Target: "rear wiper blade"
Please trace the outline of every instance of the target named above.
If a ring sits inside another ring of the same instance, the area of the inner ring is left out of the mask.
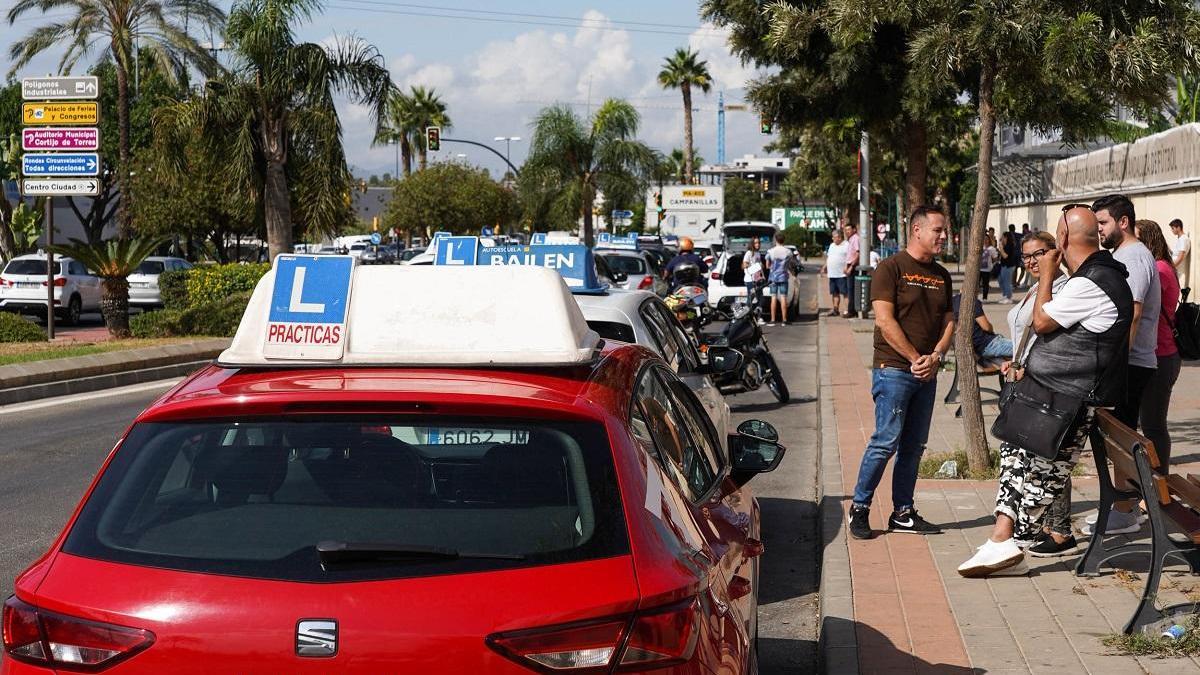
[[[315,546],[322,564],[337,563],[418,560],[450,560],[475,558],[509,560],[523,560],[524,556],[516,554],[477,552],[464,552],[445,547],[419,546],[390,542],[364,542],[322,541]]]

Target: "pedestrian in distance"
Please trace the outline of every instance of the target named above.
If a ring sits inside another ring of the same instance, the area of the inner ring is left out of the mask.
[[[1000,249],[1000,266],[999,283],[1002,297],[999,304],[1013,304],[1013,280],[1015,269],[1019,260],[1019,249],[1016,243],[1015,225],[1009,225],[1009,231],[1002,234]]]
[[[748,249],[743,256],[742,267],[744,275],[744,282],[747,288],[747,299],[752,303],[751,307],[757,310],[761,307],[761,293],[765,280],[763,256],[761,250],[761,242],[759,238],[755,237],[750,240]],[[757,322],[761,325],[767,323],[760,317]]]
[[[1013,342],[1013,352],[1009,360],[1001,366],[1005,378],[1016,378],[1037,336],[1030,326],[1036,299],[1040,273],[1040,262],[1046,252],[1057,248],[1056,236],[1044,231],[1039,231],[1022,238],[1021,260],[1024,269],[1033,282],[1026,296],[1008,312],[1007,321]],[[1069,554],[1076,550],[1078,543],[1074,535],[1071,520],[1072,485],[1068,479],[1059,494],[1046,510],[1040,535],[1035,534],[1032,541],[1018,539],[1018,545],[1026,548],[1027,554],[1036,557],[1056,557]],[[1051,298],[1059,294],[1068,278],[1059,266],[1053,270]],[[1011,465],[1016,459],[1014,446],[1002,444],[1000,451],[1000,467]]]
[[[952,288],[950,273],[934,259],[944,250],[949,230],[945,213],[935,206],[916,207],[909,220],[910,234],[906,249],[881,261],[872,278],[871,297],[875,318],[872,393],[875,406],[875,429],[863,455],[850,512],[850,534],[857,539],[870,539],[873,534],[868,515],[876,490],[892,457],[896,458],[892,479],[893,510],[887,521],[887,531],[923,534],[938,534],[941,530],[921,517],[914,506],[914,493],[920,461],[927,442],[936,393],[936,376],[953,337]]]
[[[1150,220],[1138,220],[1135,225],[1138,237],[1154,257],[1160,283],[1161,293],[1160,313],[1156,333],[1157,343],[1155,351],[1157,366],[1142,395],[1139,418],[1143,434],[1152,442],[1160,463],[1158,470],[1164,475],[1168,474],[1172,445],[1167,420],[1172,390],[1179,376],[1182,360],[1174,338],[1175,316],[1181,293],[1179,281],[1175,274],[1174,257],[1157,222]]]
[[[825,264],[820,272],[828,277],[828,286],[832,301],[832,307],[828,316],[839,316],[841,309],[841,301],[844,296],[848,299],[850,292],[850,280],[846,272],[846,262],[850,244],[846,241],[842,230],[835,228],[832,232],[832,242],[827,251]]]
[[[767,278],[769,286],[770,306],[770,317],[768,325],[772,326],[776,325],[777,307],[781,319],[780,324],[787,325],[787,313],[789,282],[795,271],[795,260],[790,249],[784,245],[785,235],[781,232],[777,232],[774,236],[775,245],[766,252],[765,259],[768,267]]]
[[[851,288],[847,298],[847,309],[843,316],[848,318],[858,311],[856,299],[853,294],[854,278],[858,270],[861,247],[861,240],[856,227],[846,222],[842,227],[848,246],[845,270],[845,275]]]
[[[1038,336],[1029,348],[1028,357],[1015,374],[1016,387],[1031,395],[1048,396],[1057,403],[1065,396],[1075,401],[1066,432],[1050,457],[1009,442],[1001,443],[1002,461],[993,530],[988,540],[958,568],[959,575],[970,578],[1027,573],[1025,554],[1017,540],[1032,544],[1042,537],[1047,509],[1065,491],[1078,456],[1092,429],[1094,407],[1110,407],[1122,398],[1127,364],[1128,336],[1133,317],[1133,301],[1123,265],[1100,247],[1100,233],[1096,215],[1085,205],[1067,205],[1057,227],[1056,248],[1040,253],[1039,278],[1029,328]],[[1071,275],[1055,295],[1053,291],[1058,267],[1064,261]],[[1005,406],[1016,405],[1010,397]]]
[[[1130,429],[1138,430],[1143,395],[1157,368],[1158,325],[1161,303],[1161,283],[1153,254],[1137,237],[1135,224],[1136,218],[1132,202],[1124,195],[1107,195],[1095,201],[1092,206],[1098,220],[1102,246],[1111,251],[1115,260],[1127,268],[1127,283],[1133,296],[1133,322],[1129,333],[1128,380],[1123,397],[1113,412],[1115,417]],[[1147,518],[1136,505],[1129,502],[1117,502],[1110,513],[1106,530],[1108,534],[1136,533]],[[1085,534],[1090,534],[1090,528],[1084,527]]]
[[[1000,256],[995,244],[994,238],[990,234],[986,235],[980,259],[979,285],[984,303],[988,300],[990,285],[993,269],[997,265]]]
[[[1174,237],[1174,241],[1171,249],[1173,267],[1177,270],[1181,287],[1185,288],[1189,286],[1189,269],[1188,265],[1190,256],[1190,238],[1184,231],[1183,222],[1177,218],[1170,221],[1169,226]]]

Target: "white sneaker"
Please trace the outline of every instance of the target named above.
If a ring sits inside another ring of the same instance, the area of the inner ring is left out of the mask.
[[[1140,531],[1143,524],[1149,517],[1137,509],[1133,512],[1127,513],[1114,510],[1110,512],[1105,529],[1105,535],[1131,534]],[[1092,517],[1090,523],[1085,518],[1085,524],[1080,531],[1086,536],[1091,536],[1096,518]]]
[[[771,327],[775,327],[776,325],[776,323],[774,322],[770,322],[766,324],[766,326]]]
[[[1140,507],[1136,506],[1134,508],[1130,513],[1137,513],[1138,523],[1143,523],[1148,520],[1148,516]],[[1085,517],[1085,523],[1092,526],[1098,519],[1098,512],[1094,512]],[[1110,513],[1116,512],[1115,509]]]
[[[1023,558],[1018,562],[1011,566],[992,573],[987,576],[995,577],[1018,576],[1024,576],[1029,573],[1030,568],[1025,558]]]
[[[962,576],[968,578],[979,578],[986,577],[1021,563],[1024,559],[1024,552],[1019,548],[1014,540],[1010,538],[1002,542],[994,542],[989,539],[984,545],[980,546],[972,557],[957,568],[958,573]]]

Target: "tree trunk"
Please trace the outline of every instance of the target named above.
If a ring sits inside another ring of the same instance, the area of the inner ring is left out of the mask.
[[[594,241],[592,204],[593,198],[588,181],[587,176],[581,179],[581,192],[583,224],[583,234],[584,244],[590,248],[594,245]]]
[[[427,165],[427,161],[428,149],[426,144],[427,142],[423,136],[417,143],[418,159],[418,170],[422,171],[426,169]]]
[[[18,255],[16,243],[12,228],[13,216],[13,209],[12,205],[5,196],[0,195],[0,259],[9,260]]]
[[[681,86],[684,109],[684,183],[693,184],[694,169],[692,105],[690,83],[684,81]]]
[[[401,149],[403,176],[406,178],[410,176],[412,172],[412,145],[406,133],[401,138]]]
[[[979,287],[979,265],[988,212],[996,120],[993,99],[995,64],[992,59],[983,64],[980,79],[978,111],[980,123],[980,132],[978,162],[978,182],[965,259],[960,316],[955,339],[956,364],[961,395],[962,414],[969,470],[980,473],[990,467],[990,460],[982,410],[972,337],[974,324],[973,305]]]
[[[129,303],[129,284],[126,277],[114,277],[112,278],[104,278],[102,282],[102,294],[100,306],[105,323],[111,337],[117,339],[130,338],[128,307]]]
[[[124,60],[119,57],[114,59],[117,83],[118,147],[118,161],[117,180],[119,195],[116,214],[119,238],[127,238],[131,236],[131,212],[129,206],[131,197],[128,179],[131,165],[130,150],[129,91],[128,74]]]
[[[282,121],[268,117],[263,123],[264,151],[266,158],[266,174],[264,184],[264,212],[270,258],[272,262],[280,253],[291,253],[293,247],[290,196],[286,173],[286,140]]]
[[[927,202],[928,143],[926,126],[924,122],[913,118],[907,118],[905,123],[907,140],[906,149],[905,195],[909,211]]]

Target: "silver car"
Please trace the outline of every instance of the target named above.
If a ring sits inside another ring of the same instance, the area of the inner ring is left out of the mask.
[[[629,290],[642,290],[649,291],[660,297],[665,297],[669,290],[669,285],[662,275],[662,270],[655,260],[644,252],[635,251],[606,250],[597,252],[597,257],[602,257],[611,269],[626,275],[627,279],[619,284],[621,288]]]
[[[662,357],[701,401],[719,433],[729,433],[730,409],[724,398],[709,376],[700,372],[703,362],[694,344],[662,300],[650,292],[638,291],[612,290],[602,295],[575,294],[575,298],[589,326],[605,339],[634,343],[647,347]]]
[[[192,264],[181,258],[174,257],[152,256],[145,259],[138,268],[136,272],[128,277],[129,287],[129,305],[145,309],[158,307],[162,306],[159,284],[159,275],[166,271],[186,270],[191,268]]]

